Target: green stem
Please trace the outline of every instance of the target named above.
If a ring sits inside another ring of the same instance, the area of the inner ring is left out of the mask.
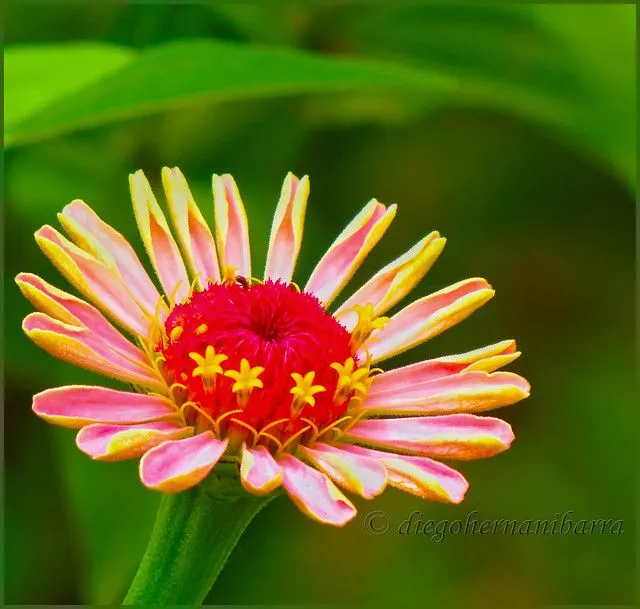
[[[260,497],[245,493],[224,498],[213,497],[200,486],[184,492],[163,497],[145,554],[123,604],[150,605],[198,605],[202,603],[242,534],[253,518],[272,496]]]

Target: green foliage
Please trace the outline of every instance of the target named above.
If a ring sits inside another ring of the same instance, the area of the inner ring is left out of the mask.
[[[22,113],[22,120],[4,135],[10,144],[30,142],[87,126],[94,126],[169,109],[176,109],[198,103],[232,99],[259,98],[332,90],[346,91],[410,86],[422,92],[452,86],[452,81],[443,77],[430,77],[410,70],[374,64],[366,61],[333,60],[310,54],[284,49],[249,47],[206,40],[191,40],[170,43],[146,50],[121,70],[77,92],[61,91],[57,97],[52,94],[47,101],[51,105],[39,113],[41,106],[34,104],[34,113]],[[22,71],[20,63],[16,66],[10,60],[7,72]],[[47,50],[40,56],[43,67],[47,64]],[[69,67],[74,70],[74,57],[68,57]],[[27,80],[25,76],[15,76],[15,80]]]
[[[24,144],[70,131],[167,110],[176,110],[199,103],[338,91],[351,94],[373,89],[377,95],[396,97],[409,93],[428,103],[487,105],[545,123],[597,156],[631,184],[635,182],[634,143],[635,100],[633,71],[616,68],[634,61],[633,6],[598,7],[588,13],[575,7],[406,5],[398,7],[385,7],[364,16],[359,9],[352,18],[351,44],[363,53],[385,57],[395,62],[378,64],[361,57],[329,57],[290,48],[263,47],[208,40],[181,40],[146,48],[136,56],[130,49],[98,44],[90,44],[9,48],[6,59],[7,85],[5,140],[8,145]],[[591,31],[607,42],[605,46],[595,45]],[[421,69],[413,70],[402,64],[408,62]],[[598,86],[606,79],[608,87]]]
[[[135,53],[127,48],[107,44],[93,43],[30,45],[19,45],[5,49],[5,69],[4,128],[5,145],[11,145],[17,125],[37,114],[49,105],[67,98],[100,80],[109,74],[118,71],[135,57]]]
[[[441,5],[422,4],[388,8],[367,18],[354,20],[359,45],[369,53],[406,62],[425,69],[457,77],[461,86],[455,97],[465,103],[485,104],[549,125],[563,138],[567,138],[614,170],[633,187],[635,180],[635,82],[633,67],[635,60],[634,6],[628,5],[590,7],[545,5]]]

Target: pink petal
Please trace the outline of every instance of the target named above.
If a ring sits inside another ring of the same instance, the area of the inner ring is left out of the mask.
[[[220,279],[220,274],[215,243],[210,229],[194,199],[184,176],[178,168],[170,168],[164,167],[162,171],[162,180],[174,226],[185,258],[202,289],[206,288],[209,280],[217,283]]]
[[[384,465],[388,472],[389,484],[398,489],[418,496],[425,499],[451,503],[461,503],[468,488],[468,483],[462,474],[450,467],[444,464],[425,457],[392,454],[356,446],[344,446],[343,450],[375,459]]]
[[[251,277],[251,263],[247,216],[236,184],[231,175],[226,174],[221,176],[214,175],[212,181],[214,200],[214,206],[216,230],[216,240],[220,260],[221,268],[228,266],[233,268],[237,274],[246,277]]]
[[[151,262],[166,295],[172,302],[179,303],[185,300],[189,294],[190,284],[184,263],[163,213],[143,172],[139,170],[130,176],[130,189],[134,212],[141,237]]]
[[[152,316],[157,310],[161,296],[145,270],[133,248],[123,236],[99,217],[87,204],[80,200],[75,200],[66,206],[58,217],[62,225],[77,245],[97,258],[117,272],[128,290],[136,301],[145,312]]]
[[[515,374],[507,372],[498,372],[491,374],[480,371],[469,371],[420,383],[415,383],[384,391],[370,391],[363,406],[368,413],[373,415],[388,414],[397,416],[425,414],[442,414],[456,412],[480,412],[512,404],[529,396],[530,386],[525,379]]]
[[[154,389],[165,389],[166,385],[153,369],[134,360],[113,349],[89,328],[74,326],[57,321],[42,313],[31,313],[24,319],[22,327],[27,336],[43,349],[55,357],[86,369],[127,382]]]
[[[492,456],[506,450],[514,439],[514,435],[509,424],[500,419],[468,414],[454,414],[452,415],[387,419],[374,419],[360,420],[344,434],[345,439],[393,451],[404,452],[427,456],[469,460]]]
[[[313,448],[305,447],[301,448],[302,453],[312,461],[313,465],[329,476],[335,483],[347,490],[358,494],[367,499],[371,499],[383,492],[387,482],[387,474],[384,466],[375,460],[362,456],[350,453],[338,448],[318,442]]]
[[[280,280],[287,283],[291,281],[295,265],[300,249],[302,239],[307,200],[309,193],[309,181],[306,175],[300,180],[289,172],[283,184],[281,195],[273,220],[264,277],[265,279]]]
[[[516,349],[515,341],[507,340],[462,354],[442,357],[423,361],[399,368],[390,370],[378,375],[374,379],[369,395],[380,392],[402,390],[406,385],[425,382],[444,377],[464,371],[479,370],[491,372],[515,360],[520,354]]]
[[[283,468],[283,486],[291,498],[301,511],[311,518],[322,523],[338,526],[343,526],[356,515],[356,510],[353,505],[324,474],[312,468],[290,455],[285,455],[278,459]]]
[[[24,296],[40,311],[66,324],[89,329],[111,349],[127,357],[130,361],[143,367],[149,367],[145,354],[117,331],[97,309],[85,302],[49,284],[36,275],[21,272],[16,278],[16,282]]]
[[[240,478],[242,486],[249,492],[260,495],[265,495],[270,493],[282,483],[282,469],[269,452],[264,446],[253,449],[249,449],[243,445],[240,472]]]
[[[71,428],[79,428],[92,423],[132,424],[170,418],[176,415],[176,411],[163,399],[157,396],[121,391],[95,386],[68,386],[46,390],[33,396],[33,410],[36,414],[49,422]]]
[[[363,347],[360,356],[365,359],[368,350],[373,362],[389,358],[433,337],[470,315],[474,311],[493,297],[494,292],[484,279],[469,279],[453,285],[412,303],[393,316],[389,322],[380,330],[374,332],[369,340]]]
[[[327,307],[353,275],[362,262],[384,233],[395,216],[397,206],[393,205],[387,208],[373,198],[349,224],[337,238],[316,266],[304,290],[313,294]]]
[[[146,337],[150,325],[149,320],[132,297],[119,275],[112,269],[66,239],[50,226],[44,226],[35,233],[37,243],[59,271],[67,280],[100,309],[134,334]]]
[[[95,460],[110,461],[119,461],[139,457],[152,448],[168,440],[181,438],[192,434],[193,428],[184,426],[176,422],[161,421],[155,422],[130,425],[94,424],[82,428],[77,435],[76,442],[78,448]]]
[[[340,322],[350,331],[357,323],[357,314],[352,310],[354,306],[359,305],[363,306],[369,303],[373,305],[376,315],[381,315],[407,295],[424,276],[437,259],[444,247],[446,239],[440,237],[439,232],[432,232],[404,254],[382,269],[338,308],[335,314],[339,316]]]
[[[143,484],[152,489],[167,493],[174,493],[182,491],[194,486],[205,478],[223,455],[228,445],[228,440],[217,440],[211,430],[185,439],[169,441],[159,445],[145,453],[140,462],[140,477]]]

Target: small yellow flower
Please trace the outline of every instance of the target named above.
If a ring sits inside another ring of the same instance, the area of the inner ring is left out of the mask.
[[[370,302],[365,305],[355,305],[353,309],[359,317],[355,327],[352,332],[351,341],[351,345],[354,350],[360,347],[369,338],[373,331],[381,329],[389,322],[390,318],[382,316],[376,317],[374,306]]]
[[[247,358],[242,358],[239,371],[233,370],[229,370],[224,373],[227,377],[231,378],[235,381],[232,387],[232,392],[236,393],[239,406],[245,406],[251,393],[254,388],[263,388],[263,382],[258,378],[266,368],[259,366],[251,367]]]
[[[223,374],[223,370],[220,364],[229,358],[223,354],[216,354],[214,347],[210,345],[206,347],[205,356],[193,352],[189,353],[189,357],[196,362],[197,365],[192,372],[192,377],[202,377],[203,383],[206,389],[214,389],[217,374]]]
[[[366,394],[370,382],[368,378],[370,371],[368,367],[361,367],[354,371],[355,363],[354,358],[348,358],[343,365],[337,362],[333,363],[329,366],[338,372],[338,382],[336,388],[334,399],[336,403],[340,403],[344,401],[350,392],[354,391],[359,395]]]
[[[290,393],[294,395],[292,406],[293,412],[299,412],[307,404],[313,407],[315,404],[314,394],[326,391],[325,386],[319,385],[313,385],[316,372],[312,371],[303,376],[298,373],[292,373],[291,375],[296,385],[291,389]]]

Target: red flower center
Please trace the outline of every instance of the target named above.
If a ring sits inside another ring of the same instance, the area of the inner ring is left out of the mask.
[[[330,313],[326,312],[317,298],[280,281],[251,285],[240,278],[241,282],[210,284],[203,292],[194,292],[188,300],[174,307],[165,323],[166,339],[155,348],[165,358],[164,371],[169,381],[186,387],[186,400],[194,406],[184,409],[188,424],[243,431],[245,436],[254,431],[254,439],[263,430],[281,443],[305,428],[318,432],[343,417],[356,391],[356,383],[347,383],[342,367],[352,358],[346,377],[359,369],[350,334]]]

